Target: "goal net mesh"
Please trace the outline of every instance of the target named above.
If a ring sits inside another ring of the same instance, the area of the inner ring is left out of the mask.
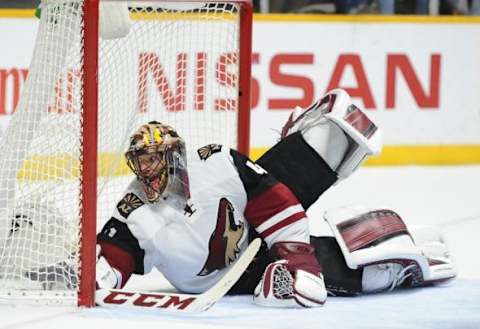
[[[189,151],[209,143],[220,143],[235,147],[237,142],[239,55],[239,4],[224,2],[187,3],[156,1],[110,3],[111,8],[100,6],[100,25],[98,80],[98,127],[97,230],[108,219],[125,186],[133,178],[125,164],[123,153],[127,146],[129,137],[141,124],[155,120],[174,126],[185,140]],[[16,298],[69,299],[75,302],[79,284],[79,249],[81,238],[82,141],[85,137],[82,130],[84,56],[87,49],[84,44],[84,24],[93,24],[84,20],[82,0],[44,0],[36,42],[27,80],[18,106],[0,143],[0,300]]]

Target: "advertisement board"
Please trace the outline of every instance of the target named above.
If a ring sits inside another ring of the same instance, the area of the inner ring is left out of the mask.
[[[341,87],[349,92],[355,104],[365,109],[384,131],[385,147],[381,157],[370,160],[371,164],[418,164],[480,163],[480,49],[480,19],[457,17],[404,17],[296,15],[255,15],[253,31],[252,83],[251,155],[255,158],[276,142],[281,128],[292,109],[297,106],[306,107],[328,90]],[[38,20],[20,11],[1,11],[0,16],[0,41],[2,45],[0,57],[0,125],[5,126],[19,99],[33,50]]]

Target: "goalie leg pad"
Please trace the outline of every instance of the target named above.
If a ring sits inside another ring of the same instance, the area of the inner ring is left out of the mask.
[[[419,243],[410,233],[400,216],[391,210],[387,209],[374,209],[363,207],[342,207],[325,212],[324,218],[330,226],[344,256],[348,267],[354,269],[363,269],[362,291],[370,292],[388,288],[392,289],[402,284],[409,286],[420,286],[445,281],[455,277],[456,273],[453,263],[449,256],[447,247],[442,239],[433,240],[429,238],[427,242]],[[390,264],[387,266],[377,266],[383,264]]]
[[[339,179],[344,179],[356,170],[368,155],[377,154],[381,151],[382,145],[381,131],[366,114],[363,110],[354,105],[349,95],[343,89],[335,89],[328,93],[304,111],[298,108],[291,114],[281,133],[282,138],[296,132],[301,132],[307,141],[330,166],[338,175]]]
[[[360,249],[369,247],[380,243],[383,241],[398,235],[410,235],[402,219],[397,214],[390,210],[386,209],[382,209],[366,213],[337,224],[337,228],[342,237],[350,253]]]
[[[284,138],[256,161],[279,181],[288,186],[299,200],[306,211],[319,197],[325,191],[337,181],[337,175],[309,144],[306,143],[301,133],[297,132]]]

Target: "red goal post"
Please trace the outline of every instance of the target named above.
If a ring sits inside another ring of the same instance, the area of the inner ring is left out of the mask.
[[[138,125],[150,120],[163,121],[177,128],[191,150],[205,143],[223,143],[248,154],[249,146],[252,4],[250,0],[202,1],[153,0],[133,1],[111,0],[43,0],[40,25],[29,75],[18,107],[0,143],[5,152],[0,158],[0,181],[7,182],[0,187],[0,261],[0,301],[25,300],[46,303],[69,303],[93,307],[95,287],[95,236],[98,229],[108,217],[129,178],[123,162],[123,152],[129,136]]]

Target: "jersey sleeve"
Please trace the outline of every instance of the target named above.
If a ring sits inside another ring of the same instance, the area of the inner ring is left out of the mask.
[[[126,190],[122,198],[116,205],[110,219],[105,223],[103,227],[97,235],[97,243],[101,248],[101,256],[104,256],[110,265],[122,273],[122,284],[126,283],[131,274],[145,274],[144,266],[145,252],[141,247],[137,238],[132,232],[128,224],[135,216],[135,214],[145,203],[139,196],[138,188],[136,188],[136,181],[132,181]]]
[[[309,242],[309,233],[308,220],[304,209],[292,191],[284,184],[278,181],[263,168],[235,150],[231,150],[230,154],[232,158],[247,195],[247,203],[244,214],[247,221],[266,242],[269,247],[275,242],[284,241],[290,241]]]

